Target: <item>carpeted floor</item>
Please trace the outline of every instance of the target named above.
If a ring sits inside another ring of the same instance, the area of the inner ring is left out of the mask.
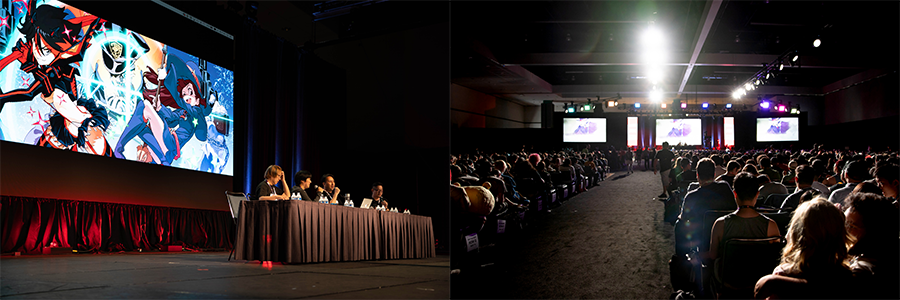
[[[661,192],[659,176],[650,171],[637,171],[629,175],[618,172],[599,185],[569,199],[529,224],[526,230],[489,249],[495,253],[482,252],[479,263],[480,267],[465,269],[451,278],[451,298],[606,298],[629,299],[665,299],[672,293],[667,262],[674,250],[673,229],[671,225],[663,223],[663,203],[654,197]]]

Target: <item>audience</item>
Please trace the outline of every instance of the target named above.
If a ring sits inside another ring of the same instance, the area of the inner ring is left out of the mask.
[[[720,181],[714,181],[715,167],[714,163],[711,159],[705,158],[698,161],[697,174],[700,186],[698,189],[689,192],[685,195],[681,213],[675,227],[676,256],[681,257],[692,249],[708,241],[700,241],[697,237],[701,236],[703,218],[707,210],[733,210],[737,208],[733,199],[732,191],[729,185]]]
[[[896,164],[890,164],[877,168],[874,173],[875,179],[877,184],[882,190],[884,196],[895,201],[898,199],[898,189],[900,189],[900,167]]]
[[[732,238],[755,239],[780,236],[777,224],[767,217],[757,212],[755,208],[759,192],[758,188],[758,180],[751,173],[741,173],[734,179],[734,202],[739,206],[737,210],[725,216],[718,218],[713,225],[711,235],[709,252],[707,256],[710,260],[718,259],[723,252],[724,242]]]
[[[797,187],[795,192],[791,194],[782,202],[781,211],[789,211],[797,207],[800,203],[800,197],[807,191],[812,189],[812,184],[815,178],[815,171],[811,166],[805,165],[800,165],[795,172],[797,179]]]
[[[854,242],[848,252],[851,257],[851,269],[856,276],[860,285],[860,290],[867,292],[861,293],[859,297],[871,298],[898,299],[900,295],[897,284],[900,280],[900,243],[898,239],[900,235],[899,216],[897,208],[887,199],[879,195],[870,193],[857,193],[849,196],[844,202],[846,226],[851,238]]]
[[[847,196],[853,191],[856,185],[868,179],[869,175],[867,165],[861,161],[855,161],[847,164],[845,168],[841,173],[842,181],[847,183],[844,187],[832,191],[832,193],[829,198],[829,201],[836,204],[842,203]]]
[[[788,194],[788,191],[786,187],[780,183],[771,181],[767,174],[760,174],[757,178],[760,185],[759,188],[759,194],[758,196],[760,201],[765,200],[769,195],[774,194]]]
[[[715,181],[723,181],[731,185],[735,176],[740,172],[742,168],[742,164],[735,160],[728,161],[726,174],[717,177]]]

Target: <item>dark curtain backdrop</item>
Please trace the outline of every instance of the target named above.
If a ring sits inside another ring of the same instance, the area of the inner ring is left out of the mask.
[[[295,45],[261,29],[253,23],[245,23],[240,34],[235,37],[236,68],[235,75],[235,135],[245,139],[235,140],[235,188],[239,191],[252,193],[257,184],[264,179],[264,172],[269,165],[276,164],[285,170],[288,185],[293,185],[294,174],[300,170],[310,170],[314,175],[320,174],[321,162],[340,159],[346,148],[343,134],[346,130],[345,96],[346,82],[344,71],[332,66],[310,53],[305,53]],[[323,135],[324,128],[340,134]],[[338,174],[340,169],[327,171]],[[319,179],[314,176],[313,182],[317,183]]]
[[[229,212],[205,210],[109,203],[1,196],[0,201],[0,228],[3,253],[20,252],[31,254],[40,253],[43,247],[69,247],[81,251],[127,251],[157,249],[164,245],[182,245],[190,249],[211,248],[231,248],[233,244],[234,222]]]

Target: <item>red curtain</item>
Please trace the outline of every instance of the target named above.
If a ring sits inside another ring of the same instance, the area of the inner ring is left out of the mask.
[[[226,211],[219,211],[95,202],[0,196],[0,233],[2,237],[2,252],[40,253],[43,247],[69,247],[81,251],[125,251],[158,249],[164,245],[182,245],[189,249],[212,248],[231,248],[233,244],[234,224],[231,214]]]

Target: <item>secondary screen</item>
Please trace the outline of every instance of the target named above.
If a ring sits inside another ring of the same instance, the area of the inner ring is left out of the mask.
[[[606,136],[606,118],[563,118],[563,142],[601,143],[605,143],[607,139]]]
[[[229,154],[233,146],[233,72],[221,67],[58,1],[30,1],[2,0],[6,9],[0,28],[0,139],[44,147],[233,176],[233,157]]]
[[[656,119],[656,145],[662,145],[663,142],[667,142],[671,145],[698,145],[702,144],[702,140],[701,119]]]
[[[757,124],[756,128],[757,132],[757,142],[763,142],[794,141],[799,141],[799,119],[795,117],[787,117],[785,118],[757,118]]]

